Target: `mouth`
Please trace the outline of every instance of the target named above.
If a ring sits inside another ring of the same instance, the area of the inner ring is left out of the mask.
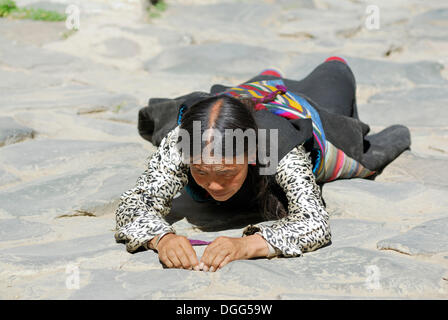
[[[209,192],[213,197],[217,197],[220,198],[228,194],[228,192],[215,193]]]

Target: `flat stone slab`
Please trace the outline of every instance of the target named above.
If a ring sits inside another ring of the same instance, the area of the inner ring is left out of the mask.
[[[400,235],[379,241],[377,244],[378,249],[385,250],[391,250],[410,255],[431,255],[439,253],[448,252],[448,217],[428,221],[415,227],[408,231]]]
[[[181,30],[182,29],[173,30],[169,28],[166,28],[152,24],[142,24],[131,28],[129,27],[121,27],[120,29],[127,32],[140,36],[144,36],[148,38],[148,40],[160,46],[165,50],[170,50],[170,48],[177,47],[181,45],[192,45],[196,44],[196,39],[191,31]]]
[[[361,58],[340,54],[347,62],[354,74],[357,84],[388,89],[392,87],[399,88],[405,88],[411,85],[445,86],[448,81],[441,76],[441,72],[443,69],[443,65],[439,63],[431,61],[424,61],[403,63]],[[312,54],[301,54],[291,57],[291,62],[287,67],[285,77],[297,80],[300,80],[309,74],[313,69],[332,54],[316,52]]]
[[[30,128],[20,124],[11,117],[0,117],[0,146],[2,146],[15,143],[26,139],[33,138],[34,134],[34,130]]]
[[[21,174],[21,178],[27,181],[20,184],[5,188],[0,191],[1,210],[2,214],[16,217],[38,215],[46,217],[72,213],[76,210],[84,210],[90,212],[98,210],[118,199],[120,195],[134,185],[138,177],[145,169],[145,159],[150,155],[140,145],[131,143],[122,143],[95,141],[71,140],[40,140],[3,147],[0,151],[3,160],[1,165],[13,168]]]
[[[135,100],[131,96],[124,94],[115,94],[103,89],[92,86],[77,84],[69,84],[63,86],[47,87],[40,89],[36,89],[32,88],[26,91],[20,90],[16,90],[0,97],[0,110],[15,111],[22,109],[55,109],[74,110],[83,112],[87,109],[95,109],[99,108],[112,109],[124,102]]]
[[[375,251],[352,247],[334,248],[330,246],[296,259],[277,259],[269,261],[263,260],[257,261],[253,268],[248,267],[249,261],[237,261],[226,270],[222,269],[224,274],[221,279],[225,278],[246,288],[250,287],[257,293],[277,291],[283,293],[300,293],[304,294],[331,293],[337,296],[360,295],[358,296],[377,295],[403,297],[428,293],[439,293],[443,285],[442,277],[447,269],[431,264],[422,263],[407,259],[400,259]],[[258,279],[271,279],[267,282],[255,281],[255,273]],[[421,272],[427,272],[423,277]],[[290,277],[293,272],[294,277]]]
[[[240,76],[245,76],[250,77],[263,70],[274,61],[281,61],[287,57],[284,53],[278,52],[261,47],[232,43],[211,43],[177,48],[159,55],[147,61],[144,65],[144,69],[151,73],[152,72],[162,71],[171,73],[190,74],[210,74]]]
[[[13,71],[27,70],[32,78],[39,75],[59,77],[64,80],[64,85],[50,87],[45,90],[37,89],[31,86],[20,95],[14,94],[0,95],[0,108],[5,108],[10,103],[19,107],[26,100],[34,105],[44,102],[41,106],[59,104],[59,107],[66,106],[67,101],[73,105],[82,106],[89,102],[96,102],[98,97],[104,96],[103,100],[112,99],[119,95],[114,92],[135,92],[136,88],[153,86],[153,82],[143,79],[145,72],[137,72],[133,74],[121,72],[117,67],[93,61],[88,55],[80,57],[73,55],[71,51],[64,53],[65,41],[55,42],[45,48],[39,48],[14,41],[0,35],[0,61],[5,69]],[[15,88],[12,93],[18,92],[20,88]],[[65,24],[61,31],[66,32]],[[56,50],[50,50],[52,46]],[[149,84],[141,84],[142,81]],[[101,58],[101,55],[95,56]]]
[[[448,128],[424,127],[410,127],[411,133],[412,142],[411,149],[413,153],[417,156],[426,157],[431,157],[431,159],[448,159]]]
[[[420,105],[421,103],[428,104],[438,102],[448,102],[448,89],[443,86],[423,86],[421,87],[416,87],[411,89],[397,90],[389,90],[372,95],[368,100],[369,103],[375,103],[396,102],[400,101],[403,103],[414,103],[418,101]]]
[[[448,103],[448,91],[446,86],[429,86],[427,87],[417,87],[412,89],[387,91],[376,94],[369,98],[367,103],[359,106],[359,113],[362,120],[371,125],[381,125],[386,126],[398,123],[409,126],[426,126],[435,127],[440,126],[442,127],[446,125],[445,119],[448,118],[448,112],[445,107]]]
[[[448,190],[448,173],[446,169],[448,166],[448,158],[444,155],[421,156],[414,152],[410,151],[406,151],[386,167],[386,169],[375,180],[375,182],[385,182],[389,181],[414,183],[416,181],[424,185],[442,188],[443,189]],[[431,146],[437,151],[437,143]],[[428,145],[427,140],[426,143]]]
[[[137,170],[133,167],[128,165],[106,165],[102,167],[97,167],[61,174],[41,178],[0,191],[0,201],[2,205],[0,209],[0,213],[16,217],[25,216],[39,216],[45,219],[65,214],[73,214],[77,210],[85,211],[94,213],[99,210],[117,200],[123,192],[132,187],[143,170]]]
[[[111,112],[104,113],[103,119],[96,119],[102,116],[96,116],[96,114],[92,114],[92,117],[85,117],[77,121],[77,125],[84,127],[87,129],[93,130],[99,132],[98,136],[105,134],[112,137],[117,137],[117,140],[127,138],[134,140],[135,137],[138,136],[138,130],[136,125],[138,118],[138,113],[133,113],[133,117],[131,117],[130,112]],[[133,123],[130,121],[134,119]],[[105,121],[107,120],[113,120],[111,121]]]
[[[352,247],[334,248],[329,247],[297,258],[285,258],[234,261],[215,273],[208,273],[177,269],[162,269],[154,252],[142,252],[135,254],[129,259],[116,250],[112,244],[102,243],[109,241],[103,236],[60,242],[63,246],[54,244],[50,247],[47,245],[35,252],[36,246],[28,247],[26,252],[14,252],[2,253],[2,262],[19,264],[16,270],[20,270],[10,286],[23,291],[27,297],[27,292],[23,290],[25,286],[39,288],[40,296],[76,299],[196,299],[200,298],[217,299],[241,299],[248,296],[258,299],[280,299],[298,295],[311,297],[322,296],[332,297],[415,298],[428,296],[441,298],[446,293],[442,278],[447,270],[439,266],[402,257],[392,256],[386,253]],[[43,267],[38,262],[45,260],[58,263],[50,267],[55,271],[50,274],[37,273],[33,280],[26,282],[19,276],[29,267]],[[70,274],[65,267],[70,265],[78,267],[80,289],[65,287]],[[121,260],[120,267],[102,267],[99,261],[95,265],[94,260]],[[133,270],[126,261],[133,260],[139,255],[139,268]],[[98,244],[103,245],[103,249],[99,248]]]
[[[330,228],[332,237],[331,246],[334,248],[353,246],[355,243],[357,247],[370,249],[375,247],[375,244],[378,239],[396,234],[396,231],[387,227],[385,223],[353,219],[348,219],[338,218],[337,216],[333,216],[330,210]]]
[[[13,183],[20,181],[20,178],[13,174],[4,170],[5,169],[0,168],[0,187],[1,187],[8,184]]]
[[[120,248],[114,241],[113,233],[106,233],[104,234],[85,237],[80,237],[73,239],[33,245],[6,249],[0,249],[1,262],[6,263],[11,263],[24,266],[39,266],[54,265],[52,266],[63,265],[76,262],[76,259],[81,257],[86,258],[93,257],[108,251]]]
[[[89,140],[47,139],[40,140],[32,140],[17,144],[6,146],[0,149],[1,165],[12,167],[22,172],[48,169],[55,168],[59,166],[66,166],[75,169],[87,166],[87,162],[95,162],[95,155],[100,156],[105,153],[111,155],[115,153],[122,152],[121,160],[130,159],[128,152],[133,151],[138,153],[139,145],[134,143],[101,141]],[[118,158],[105,158],[104,165],[121,162]]]
[[[134,111],[129,111],[127,112],[120,112],[114,113],[108,112],[110,113],[103,115],[105,116],[99,115],[98,118],[105,118],[103,119],[127,123],[137,125],[138,123],[138,112]],[[141,107],[136,108],[140,110]],[[136,128],[138,127],[133,127]]]
[[[41,74],[27,73],[21,70],[12,71],[10,70],[4,70],[0,69],[0,93],[3,97],[12,93],[22,93],[27,91],[33,88],[34,90],[49,87],[60,85],[62,84],[62,80],[56,76]]]
[[[10,219],[0,219],[0,236],[1,242],[5,241],[9,241],[27,239],[31,239],[35,237],[41,236],[51,231],[51,229],[48,225],[36,222],[27,221],[22,219],[14,218]]]
[[[408,229],[430,219],[434,219],[441,218],[446,216],[446,209],[448,206],[446,194],[446,188],[442,188],[432,185],[426,185],[416,181],[409,183],[409,181],[398,182],[386,181],[374,181],[362,179],[353,179],[349,180],[338,180],[324,185],[323,190],[323,197],[327,204],[327,209],[339,218],[359,219],[384,223],[388,226],[396,228],[403,228]]]
[[[448,19],[448,8],[436,8],[438,9],[429,10],[425,12],[413,17],[410,23],[413,27],[409,29],[410,35],[416,38],[432,38],[440,40],[448,40],[446,29],[448,25],[447,21]]]
[[[39,21],[20,19],[0,19],[0,28],[2,32],[1,36],[12,41],[16,41],[21,44],[25,44],[39,46],[55,41],[62,40],[62,36],[64,32],[68,31],[65,26],[65,21],[48,23],[47,21]]]
[[[88,285],[73,293],[68,299],[85,299],[86,296],[94,299],[100,291],[102,291],[103,283],[108,283],[109,291],[104,295],[106,299],[116,299],[118,291],[124,291],[122,295],[128,299],[136,298],[143,299],[152,299],[156,297],[163,298],[166,294],[177,295],[179,291],[183,292],[188,288],[193,291],[203,288],[211,283],[207,276],[185,272],[181,272],[170,270],[151,270],[140,272],[121,272],[114,270],[108,270],[105,272],[102,270],[94,270],[90,275],[92,280]],[[145,279],[142,283],[138,279],[144,275]],[[162,280],[161,286],[154,285]]]
[[[314,1],[310,0],[280,0],[276,2],[281,5],[284,9],[290,9],[288,10],[299,8],[306,8],[311,9],[316,8]]]
[[[291,8],[281,16],[277,18],[284,22],[276,27],[276,31],[279,36],[286,36],[293,40],[294,38],[301,40],[319,39],[321,41],[335,40],[340,37],[348,38],[357,33],[362,26],[362,22],[358,17],[357,11],[351,10],[318,10],[306,8]],[[337,24],[331,30],[327,28],[335,19],[339,20]]]
[[[110,38],[105,40],[99,45],[104,47],[104,51],[103,55],[107,57],[114,58],[130,58],[135,56],[139,54],[141,50],[140,45],[136,42],[132,40],[122,37],[116,37]]]
[[[134,135],[137,131],[137,128],[139,111],[143,106],[139,104],[131,97],[127,97],[123,96],[120,102],[117,96],[115,104],[107,106],[97,108],[87,108],[83,110],[78,110],[78,114],[90,116],[94,118],[115,121],[125,123],[133,124],[132,129]],[[114,128],[111,133],[119,134],[122,132],[127,132],[130,130],[117,130],[117,128]],[[100,127],[93,123],[92,123],[96,127]],[[95,112],[95,110],[99,110],[99,112]],[[92,112],[88,111],[92,110]]]
[[[263,26],[278,19],[278,15],[280,11],[280,7],[265,2],[253,1],[242,2],[224,1],[225,2],[206,3],[202,3],[198,5],[193,5],[189,3],[181,4],[172,4],[164,17],[164,23],[172,29],[184,30],[188,29],[200,43],[211,38],[215,41],[221,42],[238,40],[239,43],[252,42],[258,39],[263,40],[274,35],[274,29],[264,28]],[[263,36],[259,33],[260,28],[263,28]]]
[[[10,67],[31,70],[36,70],[44,72],[50,69],[54,71],[54,67],[64,68],[69,68],[80,61],[80,59],[74,56],[59,52],[57,52],[46,49],[15,42],[0,36],[0,62]],[[61,31],[67,31],[64,24],[60,23]]]
[[[448,81],[441,76],[441,70],[443,70],[443,65],[439,63],[431,61],[424,61],[405,63],[401,63],[385,61],[380,61],[353,57],[349,59],[349,63],[355,75],[357,83],[375,86],[383,86],[387,87],[400,86],[408,86],[409,84],[420,85],[446,85]]]

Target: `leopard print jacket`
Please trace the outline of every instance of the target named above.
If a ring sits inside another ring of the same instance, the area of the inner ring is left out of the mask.
[[[282,255],[286,257],[299,256],[304,252],[314,250],[330,242],[331,236],[329,225],[329,215],[326,211],[320,193],[320,189],[316,183],[312,170],[311,159],[302,144],[293,149],[281,159],[278,165],[275,177],[276,181],[286,194],[288,201],[288,216],[278,220],[266,221],[245,227],[242,235],[246,236],[258,233],[275,249],[276,255]],[[178,131],[177,126],[163,139],[156,152],[149,157],[147,168],[138,179],[135,186],[121,195],[120,202],[116,211],[116,228],[115,239],[119,242],[125,242],[128,251],[133,252],[142,247],[148,250],[148,242],[157,235],[166,232],[175,232],[174,228],[163,219],[171,210],[173,197],[188,183],[188,165],[183,163],[176,147]]]

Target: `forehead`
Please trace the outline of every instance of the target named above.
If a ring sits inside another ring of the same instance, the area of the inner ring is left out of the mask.
[[[226,157],[222,157],[221,159],[212,157],[210,158],[206,156],[193,157],[189,159],[191,161],[189,166],[196,169],[207,170],[234,170],[243,168],[246,163],[247,165],[247,156],[241,155],[242,156]]]
[[[191,164],[191,167],[198,170],[211,171],[234,171],[239,170],[243,168],[244,164],[206,164],[200,163],[202,164]]]

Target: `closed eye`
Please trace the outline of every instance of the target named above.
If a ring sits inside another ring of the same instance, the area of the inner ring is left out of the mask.
[[[229,177],[235,176],[236,174],[236,172],[232,171],[224,171],[220,172],[217,172],[217,175]]]
[[[207,175],[207,172],[194,168],[193,167],[193,171],[196,172],[194,173],[202,176]]]

